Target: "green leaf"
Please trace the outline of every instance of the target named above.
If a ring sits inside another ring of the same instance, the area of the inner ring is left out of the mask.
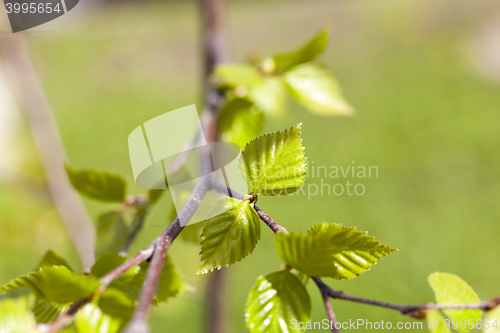
[[[253,251],[260,238],[260,220],[254,208],[247,203],[233,198],[222,197],[213,206],[211,215],[221,213],[207,220],[206,220],[202,235],[204,238],[201,244],[201,258],[197,274],[203,274],[240,261]]]
[[[287,234],[283,232],[276,233],[275,242],[279,254],[283,261],[292,267],[310,276],[329,276],[335,279],[351,279],[362,274],[384,256],[390,254],[396,250],[380,243],[365,233],[352,228],[336,224],[322,223],[313,226],[306,235],[294,232]]]
[[[262,83],[263,77],[255,67],[249,64],[243,63],[237,63],[233,64],[228,64],[220,65],[216,67],[213,75],[215,79],[221,82],[223,86],[226,85],[232,87],[237,87],[241,85],[246,86],[253,86],[258,85]]]
[[[286,71],[297,65],[311,61],[322,52],[326,48],[328,41],[328,31],[325,29],[321,31],[309,41],[299,49],[293,52],[274,56],[273,61],[274,59],[275,71],[280,72]]]
[[[474,291],[463,279],[453,274],[436,272],[428,276],[428,282],[435,294],[437,304],[443,305],[458,304],[473,304],[481,302],[478,296]],[[481,310],[443,310],[445,315],[452,320],[456,319],[460,323],[461,320],[465,320],[466,324],[470,320],[476,321],[481,318]],[[461,332],[467,332],[471,330],[466,327],[464,329],[460,324],[457,330]]]
[[[28,300],[25,298],[8,299],[0,299],[0,333],[27,333],[32,332],[32,329],[36,323],[33,315],[29,309]]]
[[[26,287],[30,288],[37,297],[48,301],[63,304],[82,299],[91,295],[99,288],[100,284],[98,280],[92,276],[86,276],[69,271],[67,267],[61,266],[56,266],[52,267],[45,267],[38,270],[27,275],[21,276],[0,287],[0,294],[14,289]]]
[[[34,304],[31,310],[35,316],[37,323],[46,323],[55,321],[59,316],[67,311],[71,303],[61,304],[57,304],[46,301],[42,299],[37,299]]]
[[[44,255],[40,261],[37,267],[37,269],[39,268],[55,266],[63,266],[67,267],[70,271],[74,271],[73,270],[66,260],[53,251],[52,250],[48,250]]]
[[[249,188],[249,192],[260,195],[269,196],[277,196],[290,194],[298,190],[304,183],[307,166],[303,148],[301,144],[301,123],[292,128],[258,137],[247,144],[240,158],[239,163],[240,171],[247,182]]]
[[[149,204],[152,205],[156,203],[166,191],[166,189],[152,189],[148,191]]]
[[[336,81],[326,69],[314,64],[307,63],[298,66],[287,72],[283,75],[283,79],[287,88],[294,98],[303,105],[311,112],[322,116],[351,115],[353,111],[352,107],[344,100],[339,87]]]
[[[430,332],[433,333],[451,333],[450,329],[445,327],[445,323],[444,321],[445,319],[439,310],[428,310],[427,313],[427,319],[429,323]]]
[[[226,105],[221,116],[220,125],[224,141],[231,142],[238,144],[242,150],[248,141],[256,137],[261,132],[263,124],[264,117],[263,113],[258,111],[250,101],[239,98],[232,98]]]
[[[309,295],[303,284],[296,276],[285,270],[276,272],[268,275],[259,277],[256,284],[250,292],[247,302],[245,316],[247,327],[252,333],[265,332],[282,333],[297,332],[302,332],[305,330],[299,328],[293,329],[291,324],[292,320],[303,323],[309,322],[311,317],[311,303]]]
[[[500,333],[500,306],[497,306],[497,307],[490,311],[486,312],[486,315],[483,322],[484,333]],[[489,323],[488,328],[486,324],[486,323]]]
[[[128,322],[132,316],[135,308],[135,301],[130,298],[126,293],[122,291],[112,287],[108,287],[102,295],[101,294],[97,302],[97,303],[102,312],[111,317],[116,318],[120,318],[124,324],[125,323]]]
[[[78,333],[118,333],[122,325],[122,321],[118,318],[114,318],[103,313],[103,311],[93,303],[89,303],[84,306],[77,314],[75,318],[75,328]]]
[[[171,298],[176,296],[186,291],[192,289],[184,280],[182,276],[169,256],[167,256],[165,262],[162,272],[159,285],[158,290],[156,294],[156,302],[164,302]]]
[[[115,253],[102,253],[98,258],[94,264],[91,269],[91,274],[99,279],[117,267],[124,263],[127,259]]]
[[[101,201],[123,202],[125,198],[126,184],[125,180],[120,176],[103,171],[87,170],[76,170],[67,165],[66,164],[66,169],[69,180],[72,185],[80,194],[89,198]]]
[[[129,229],[126,223],[122,211],[110,211],[99,216],[97,224],[96,255],[98,255],[103,253],[118,252],[122,249],[128,237]]]
[[[285,109],[287,96],[286,93],[286,89],[281,79],[274,77],[265,77],[261,83],[261,84],[250,87],[248,93],[248,99],[254,103],[257,108],[268,114],[275,115],[282,115]]]

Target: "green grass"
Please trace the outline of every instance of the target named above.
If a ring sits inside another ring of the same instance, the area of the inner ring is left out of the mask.
[[[478,78],[459,51],[469,34],[487,15],[482,10],[452,12],[457,19],[450,23],[445,19],[423,30],[402,21],[391,21],[395,4],[385,2],[371,6],[361,1],[351,3],[314,1],[312,7],[300,2],[281,2],[231,3],[235,59],[243,60],[250,51],[271,52],[293,48],[325,24],[332,25],[332,45],[321,59],[338,78],[345,94],[357,111],[353,118],[321,118],[310,115],[300,106],[290,103],[289,113],[282,119],[266,119],[265,131],[275,131],[302,122],[306,155],[313,165],[338,166],[361,165],[378,167],[379,178],[350,180],[365,184],[366,192],[363,196],[294,196],[259,200],[260,206],[289,230],[304,231],[317,222],[325,221],[358,227],[399,250],[353,281],[325,280],[331,286],[357,295],[402,303],[430,302],[434,297],[426,282],[427,274],[440,270],[462,276],[484,300],[498,293],[499,216],[500,158],[498,152],[500,113],[500,85]],[[70,162],[74,167],[104,169],[124,175],[131,184],[131,194],[141,190],[133,184],[127,145],[128,134],[141,123],[157,115],[195,102],[200,111],[200,65],[195,8],[191,5],[152,3],[140,7],[122,6],[105,9],[90,18],[72,33],[33,36],[34,56],[56,116]],[[0,275],[3,281],[32,269],[45,249],[52,248],[74,260],[75,255],[49,202],[41,201],[29,189],[11,187],[0,188],[1,256]],[[202,331],[204,311],[203,288],[207,277],[195,275],[199,248],[177,240],[171,250],[172,256],[198,291],[170,301],[153,310],[153,331],[192,332]],[[281,264],[270,231],[263,229],[262,238],[253,255],[230,268],[228,291],[231,332],[245,332],[243,312],[247,294],[259,275],[278,270]],[[393,322],[410,320],[388,310],[333,301],[339,321],[362,319]],[[133,251],[145,246],[166,227],[171,204],[165,197],[154,211]],[[24,131],[19,143],[26,155],[25,172],[40,177],[40,170],[29,136]],[[320,322],[325,316],[318,291],[310,284],[308,288],[313,299],[313,319]],[[96,217],[106,206],[85,200],[91,216]],[[427,11],[417,11],[410,19],[420,23]],[[346,180],[329,178],[322,181],[333,185]],[[319,178],[309,178],[306,184],[321,184]]]

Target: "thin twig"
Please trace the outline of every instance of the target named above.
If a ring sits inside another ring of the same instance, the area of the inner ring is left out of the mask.
[[[74,244],[82,263],[85,268],[90,268],[95,260],[94,254],[95,232],[81,199],[69,183],[64,166],[65,155],[64,150],[52,112],[51,108],[37,74],[30,55],[28,44],[23,35],[6,34],[0,34],[0,42],[4,61],[15,91],[29,122],[36,146],[39,153],[51,194],[60,216]]]
[[[136,210],[134,216],[133,223],[134,227],[127,239],[119,254],[120,255],[126,257],[128,250],[135,240],[136,239],[144,224],[144,222],[149,211],[149,204],[147,196],[141,197],[134,197],[134,201],[133,204]]]
[[[459,304],[441,305],[433,303],[429,303],[414,305],[404,305],[364,298],[347,294],[341,291],[334,290],[328,286],[319,278],[313,276],[313,279],[320,289],[325,291],[331,299],[340,299],[360,303],[396,310],[402,314],[418,318],[425,318],[425,310],[474,310],[474,309],[478,310],[489,311],[500,304],[500,296],[487,301],[482,301],[478,303],[468,304]]]
[[[330,322],[330,327],[333,333],[339,333],[339,329],[335,326],[337,322],[334,310],[329,298],[328,293],[326,289],[324,284],[320,286],[320,285],[317,284],[321,294],[324,303],[328,318]],[[315,279],[314,282],[318,283]]]

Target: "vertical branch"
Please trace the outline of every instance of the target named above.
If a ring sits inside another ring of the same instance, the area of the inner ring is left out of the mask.
[[[225,31],[225,26],[224,16],[226,9],[224,0],[200,0],[201,25],[204,50],[204,84],[206,97],[206,101],[209,105],[211,110],[218,111],[221,100],[220,94],[212,89],[209,79],[216,65],[224,62],[228,59]],[[208,277],[210,280],[207,286],[205,298],[206,300],[206,331],[209,333],[223,333],[227,332],[227,320],[225,315],[227,269],[223,269],[212,272]],[[212,117],[213,122],[208,128],[204,128],[205,135],[217,139],[220,133],[218,129],[219,116]]]
[[[56,123],[51,113],[51,108],[38,77],[30,56],[28,44],[22,35],[5,34],[0,34],[0,40],[2,56],[18,99],[27,117],[44,169],[47,181],[54,203],[69,234],[72,239],[84,267],[89,269],[95,260],[94,253],[95,231],[82,202],[78,195],[71,186],[67,178],[64,166],[65,154],[58,132]]]

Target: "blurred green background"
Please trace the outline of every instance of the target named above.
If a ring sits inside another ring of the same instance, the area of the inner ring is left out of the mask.
[[[349,180],[366,185],[364,196],[333,195],[262,198],[258,205],[289,230],[306,231],[311,225],[326,220],[365,230],[386,244],[400,249],[353,281],[324,280],[333,287],[360,296],[401,303],[420,303],[434,300],[425,277],[435,271],[454,272],[472,285],[483,300],[499,294],[500,208],[500,83],[493,76],[495,61],[488,61],[488,36],[500,35],[498,24],[500,2],[485,0],[412,0],[272,1],[230,1],[230,34],[232,59],[245,62],[254,53],[265,55],[294,49],[325,25],[331,29],[331,47],[319,58],[339,80],[347,100],[357,109],[354,117],[319,118],[291,101],[287,114],[281,119],[266,118],[264,132],[276,131],[302,122],[306,155],[315,166],[378,166],[379,178]],[[105,169],[128,178],[131,195],[143,191],[133,183],[126,137],[139,124],[162,113],[193,103],[201,110],[201,67],[197,3],[152,1],[143,3],[127,2],[103,6],[95,4],[66,32],[31,35],[33,57],[55,114],[70,163],[77,168]],[[42,168],[23,114],[19,112],[10,125],[9,144],[1,154],[17,173],[0,176],[0,283],[32,270],[46,249],[53,249],[76,264],[76,255],[44,185]],[[208,277],[196,275],[199,247],[177,240],[169,251],[197,292],[188,293],[154,309],[151,332],[204,332],[204,286]],[[243,314],[247,294],[258,276],[280,269],[281,262],[275,250],[272,231],[263,228],[262,239],[252,256],[229,268],[228,305],[230,332],[246,332]],[[362,319],[373,321],[412,321],[392,311],[338,301],[332,301],[339,321]],[[131,253],[144,247],[166,227],[172,203],[167,194],[155,208]],[[321,321],[326,315],[316,286],[307,285],[313,300],[313,321]],[[93,220],[110,206],[83,199]],[[343,184],[347,180],[326,178],[322,182]],[[321,184],[321,178],[309,178],[305,184]]]

